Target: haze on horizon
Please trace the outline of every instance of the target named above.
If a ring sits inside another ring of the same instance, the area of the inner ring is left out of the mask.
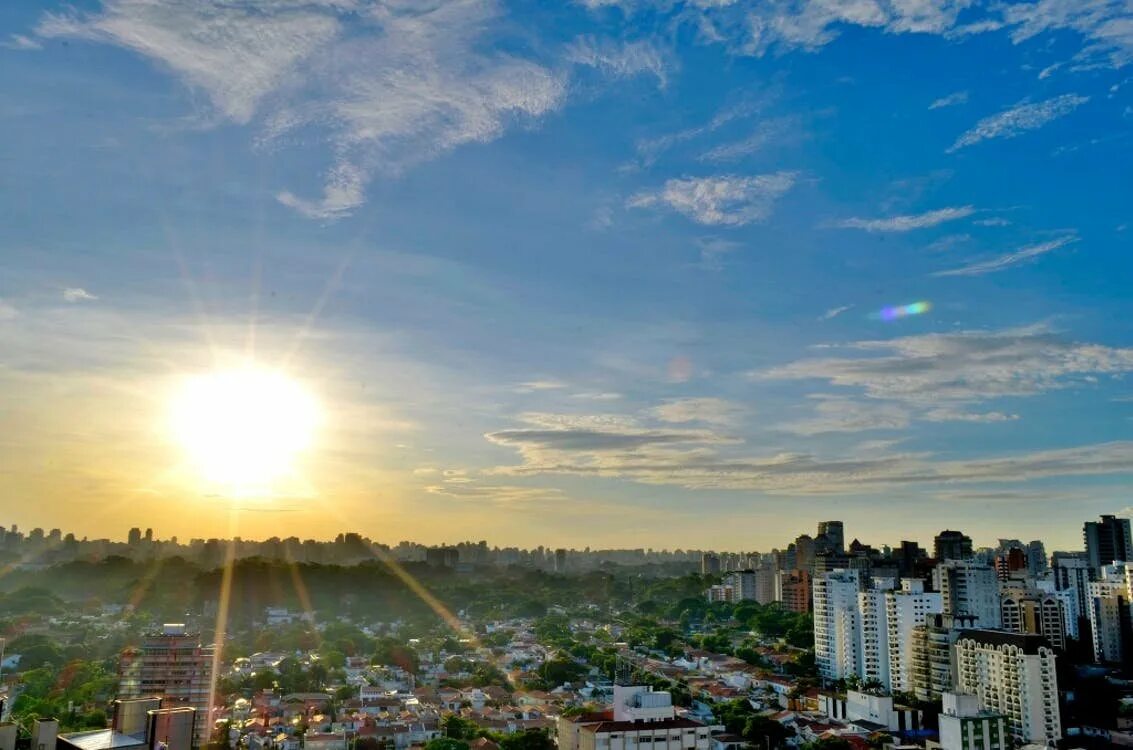
[[[0,52],[7,85],[0,107],[0,494],[4,522],[120,538],[130,526],[152,526],[162,537],[329,537],[349,529],[383,542],[485,540],[499,546],[771,549],[827,519],[844,519],[847,535],[879,546],[958,527],[984,545],[1001,536],[1045,540],[1048,549],[1080,549],[1082,521],[1133,506],[1131,212],[1133,205],[1133,25],[1119,2],[983,2],[703,3],[591,0],[548,7],[502,2],[91,0],[76,4],[11,3],[0,9]]]

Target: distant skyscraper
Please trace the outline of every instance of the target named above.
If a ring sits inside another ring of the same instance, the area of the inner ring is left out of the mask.
[[[165,624],[161,633],[144,637],[140,647],[126,650],[121,656],[119,698],[161,697],[164,708],[187,706],[195,709],[194,747],[201,747],[208,741],[210,726],[209,702],[212,674],[213,646],[201,646],[198,634],[188,633],[183,624]]]
[[[426,550],[426,563],[432,567],[455,568],[459,563],[459,550],[455,547],[441,546],[443,547],[431,547]]]
[[[1061,738],[1061,733],[1055,653],[1046,639],[1036,635],[1023,635],[994,630],[977,629],[962,631],[955,645],[956,671],[956,691],[977,696],[981,708],[1005,715],[1016,746],[1031,743],[1055,747]]]
[[[701,562],[701,575],[718,575],[721,571],[721,562],[719,556],[713,553],[702,553]]]
[[[804,534],[797,537],[794,543],[796,556],[795,569],[812,572],[815,553],[815,546],[814,539],[808,535]]]
[[[554,557],[554,568],[555,572],[563,572],[566,570],[567,558],[567,551],[563,548],[559,548],[555,550]]]
[[[137,546],[141,540],[141,530],[136,527],[129,529],[127,543],[132,547]]]
[[[839,553],[845,553],[844,525],[842,521],[823,521],[818,523],[817,533],[819,538],[825,537],[830,550]]]
[[[971,559],[973,552],[972,542],[971,538],[959,531],[951,530],[945,530],[934,536],[934,558],[938,561]]]
[[[1109,515],[1102,515],[1099,522],[1085,522],[1084,527],[1084,538],[1088,561],[1095,571],[1116,561],[1133,561],[1133,539],[1131,535],[1130,520]]]

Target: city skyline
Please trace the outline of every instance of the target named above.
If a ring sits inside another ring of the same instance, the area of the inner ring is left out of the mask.
[[[0,203],[0,493],[9,523],[50,529],[76,517],[96,537],[146,525],[180,537],[332,536],[345,528],[382,541],[484,539],[502,545],[770,549],[832,517],[872,545],[960,529],[986,547],[984,531],[1079,550],[1084,519],[1130,513],[1133,473],[1129,248],[1133,39],[1120,4],[1031,2],[663,3],[610,0],[537,7],[486,0],[446,3],[92,0],[77,5],[14,3],[0,9],[0,52],[9,86],[0,108]],[[227,432],[222,420],[268,390],[250,431]]]
[[[59,527],[20,527],[17,523],[0,527],[0,550],[11,549],[11,540],[5,541],[6,534],[18,539],[20,544],[31,542],[50,545],[70,540],[82,543],[105,543],[129,546],[144,544],[189,546],[194,543],[238,541],[250,545],[296,540],[324,545],[340,544],[353,538],[391,549],[410,547],[425,549],[486,546],[490,550],[511,549],[529,553],[541,549],[550,554],[560,549],[570,552],[631,552],[637,550],[661,554],[687,553],[696,555],[714,553],[741,558],[748,555],[765,555],[793,550],[796,542],[805,537],[816,543],[824,535],[823,526],[843,521],[817,521],[810,530],[802,529],[767,549],[678,546],[605,547],[596,545],[573,546],[541,543],[536,539],[520,545],[502,544],[490,539],[455,537],[434,542],[406,538],[390,539],[374,538],[360,531],[343,529],[329,537],[313,537],[296,533],[269,536],[183,537],[173,534],[164,536],[152,527],[131,526],[123,535],[94,536]],[[1077,556],[1102,555],[1092,562],[1097,566],[1126,558],[1125,551],[1133,550],[1133,541],[1121,537],[1121,528],[1127,530],[1131,519],[1105,514],[1100,520],[1088,519],[1083,522],[1080,543],[1062,548],[1047,544],[1045,539],[1028,539],[997,535],[987,538],[986,543],[960,529],[942,529],[928,539],[877,540],[845,531],[845,526],[838,527],[842,537],[829,540],[842,554],[856,542],[875,555],[887,547],[895,559],[902,554],[902,545],[908,542],[915,543],[928,558],[938,560],[971,558],[974,552],[1006,549],[1005,544],[1018,543],[1018,547],[1026,556],[1029,545],[1037,542],[1044,551],[1043,566],[1057,553],[1069,553]],[[1107,529],[1099,542],[1099,525]]]

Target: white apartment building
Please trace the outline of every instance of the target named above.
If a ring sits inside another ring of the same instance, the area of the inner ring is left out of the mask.
[[[978,697],[974,695],[947,692],[942,694],[942,711],[939,717],[939,750],[1011,750],[1012,745],[1011,736],[1008,732],[1006,717],[1001,713],[984,710],[980,706]]]
[[[895,588],[893,579],[878,579],[872,588],[861,590],[859,571],[837,570],[815,578],[814,595],[816,658],[821,676],[831,680],[843,679],[855,675],[864,681],[876,681],[888,690],[913,691],[915,684],[914,652],[917,628],[924,625],[928,617],[941,612],[941,595],[924,591],[923,581],[903,581],[900,588]]]
[[[886,592],[886,619],[889,672],[889,680],[883,684],[892,692],[913,692],[916,685],[915,653],[917,633],[916,629],[925,626],[929,616],[942,613],[942,598],[940,593],[924,591],[924,582],[919,580],[904,580],[900,589]]]
[[[709,727],[693,720],[676,717],[669,693],[640,686],[614,686],[613,710],[600,713],[558,718],[557,742],[559,750],[710,750],[711,742]]]
[[[956,672],[956,691],[976,695],[980,709],[1003,714],[1006,718],[1008,731],[1016,745],[1033,743],[1054,747],[1061,736],[1055,652],[1046,639],[1038,635],[1009,633],[997,630],[964,630],[955,644]]]
[[[1093,634],[1095,660],[1100,663],[1116,663],[1122,660],[1125,648],[1132,648],[1133,644],[1125,643],[1122,631],[1122,620],[1133,615],[1133,563],[1115,562],[1100,568],[1099,580],[1088,583],[1089,620]]]
[[[821,677],[828,680],[838,680],[862,673],[862,661],[860,639],[860,613],[858,595],[863,589],[861,574],[856,570],[836,570],[816,576],[813,582],[813,599],[816,665]]]
[[[941,594],[944,615],[976,617],[976,626],[982,628],[998,628],[1002,626],[999,583],[994,567],[971,560],[948,560],[939,564],[933,571],[933,588]]]

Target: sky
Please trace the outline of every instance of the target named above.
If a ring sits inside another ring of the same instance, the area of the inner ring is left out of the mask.
[[[844,519],[847,537],[881,546],[958,527],[983,545],[1000,538],[1045,539],[1049,548],[1081,548],[1083,520],[1133,507],[1133,294],[1133,3],[1128,0],[715,0],[603,0],[512,4],[487,0],[91,0],[69,4],[17,2],[0,5],[0,521],[122,539],[130,526],[152,526],[158,536],[326,537],[353,530],[385,542],[487,540],[493,545],[770,550],[826,519]],[[231,497],[201,485],[169,431],[168,410],[187,377],[254,363],[292,377],[321,405],[319,426],[284,487],[257,497]]]

